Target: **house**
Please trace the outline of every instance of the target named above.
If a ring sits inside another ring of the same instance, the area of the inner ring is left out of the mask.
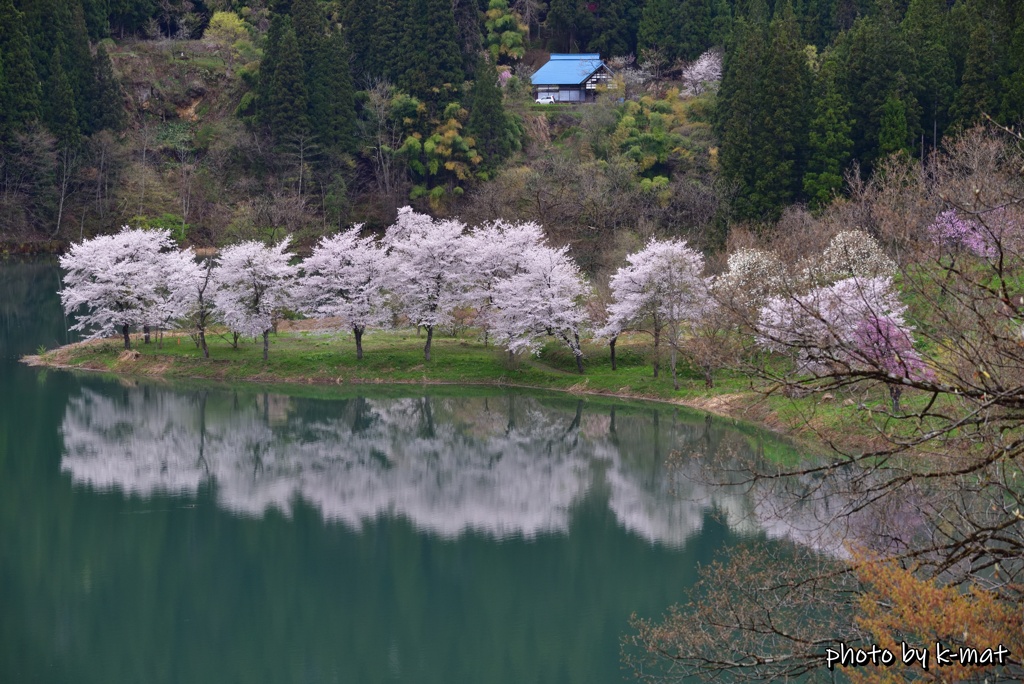
[[[557,102],[577,102],[594,101],[598,86],[614,87],[611,70],[605,65],[598,54],[552,54],[549,61],[534,73],[531,79],[535,98],[551,97]]]

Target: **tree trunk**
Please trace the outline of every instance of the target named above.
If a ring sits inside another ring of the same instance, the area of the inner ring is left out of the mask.
[[[612,338],[609,343],[610,351],[611,367],[613,371],[617,370],[616,357],[616,348],[617,336]]]
[[[713,370],[709,367],[705,366],[703,369],[704,377],[706,385],[706,389],[712,389],[714,385],[713,382]]]
[[[269,329],[263,331],[263,360],[266,361],[268,360],[269,343]]]
[[[679,386],[676,367],[677,363],[677,353],[674,347],[671,352],[671,368],[674,390],[677,391],[679,390]]]
[[[431,345],[434,325],[426,325],[427,334],[426,343],[424,347],[424,354],[425,360],[429,362],[431,359],[430,355],[431,349]]]
[[[582,353],[579,342],[579,337],[578,333],[574,333],[574,340],[575,344],[573,348],[573,354],[574,352],[577,368],[579,373],[583,375],[584,371],[582,360]]]
[[[361,360],[363,357],[362,341],[362,337],[364,329],[362,326],[354,326],[353,330],[355,337],[356,348],[357,356],[357,360]]]
[[[209,358],[209,352],[205,336],[205,331],[202,326],[198,326],[198,329],[200,344],[203,352],[204,358]]]
[[[653,378],[659,378],[660,358],[660,350],[659,346],[660,342],[660,328],[655,326],[654,333],[654,349],[653,372]]]
[[[125,350],[130,350],[131,346],[130,341],[129,328],[130,327],[126,324],[122,326],[122,330],[124,345]]]
[[[900,412],[900,400],[902,392],[902,385],[890,384],[889,389],[890,396],[892,401],[893,413],[898,415]]]
[[[145,345],[150,343],[150,325],[143,325],[144,341]]]

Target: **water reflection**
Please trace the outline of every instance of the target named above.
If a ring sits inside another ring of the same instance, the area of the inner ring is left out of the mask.
[[[751,528],[752,508],[744,492],[703,485],[694,476],[703,456],[710,456],[730,439],[729,449],[751,449],[742,436],[721,430],[715,422],[673,410],[593,407],[581,400],[545,399],[512,393],[485,397],[356,398],[323,402],[271,394],[167,391],[152,387],[112,388],[108,391],[86,388],[68,402],[62,428],[65,449],[61,466],[75,483],[102,490],[117,489],[146,498],[157,493],[194,494],[205,485],[211,485],[221,506],[239,514],[259,516],[274,508],[288,514],[299,499],[320,511],[323,517],[357,529],[378,517],[404,517],[419,529],[450,538],[471,530],[498,538],[568,532],[571,511],[589,495],[605,498],[619,525],[649,541],[678,546],[700,529],[707,508],[715,506],[737,526]],[[666,456],[675,449],[692,457],[666,468]]]

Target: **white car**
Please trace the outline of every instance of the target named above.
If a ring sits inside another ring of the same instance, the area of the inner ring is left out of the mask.
[[[541,96],[536,99],[536,103],[541,104],[551,104],[555,103],[555,99],[549,95]]]

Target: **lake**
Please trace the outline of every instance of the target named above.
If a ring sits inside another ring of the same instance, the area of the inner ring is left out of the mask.
[[[169,385],[29,368],[16,362],[21,355],[69,341],[56,292],[60,274],[53,261],[0,262],[0,681],[97,683],[472,682],[622,682],[619,645],[632,613],[657,617],[694,582],[697,570],[728,545],[799,535],[788,522],[763,522],[749,494],[702,483],[702,464],[716,455],[786,448],[771,436],[672,406],[476,388],[364,387],[292,392],[251,386]]]

